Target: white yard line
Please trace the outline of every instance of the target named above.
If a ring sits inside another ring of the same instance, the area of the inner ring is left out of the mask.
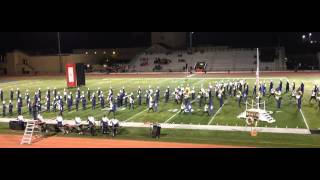
[[[310,130],[309,126],[302,111],[300,108],[300,112],[303,118],[305,124],[308,130]]]
[[[164,123],[167,123],[177,115],[181,112],[179,110],[178,112],[165,121]],[[194,85],[200,83],[204,81],[204,79],[202,79],[202,80],[195,83]],[[195,100],[191,102],[191,104],[195,102],[197,100]]]
[[[220,111],[221,111],[223,107],[227,102],[227,100],[219,109],[214,115],[209,122],[208,124],[209,126]]]
[[[192,75],[188,75],[187,78],[189,78],[195,76],[197,74],[190,74]]]
[[[163,123],[167,123],[177,115],[179,114],[181,110],[179,111],[168,119]],[[195,102],[197,100],[193,100],[192,102],[191,100],[191,104]]]
[[[126,122],[133,119],[135,117],[143,113],[149,109],[148,107],[146,110],[145,108],[145,110],[138,113],[132,116],[123,122]]]
[[[179,110],[178,112],[165,121],[164,123],[167,123],[177,115],[181,112]]]

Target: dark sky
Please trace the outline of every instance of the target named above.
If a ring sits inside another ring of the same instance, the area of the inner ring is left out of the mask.
[[[301,35],[304,33],[296,32],[196,32],[194,35],[194,45],[206,44],[217,45],[229,45],[239,47],[250,47],[271,46],[275,46],[279,44],[285,45],[288,48],[293,48],[299,50],[304,46],[301,42]],[[120,47],[135,47],[150,46],[150,32],[133,33],[131,32],[61,32],[61,40],[62,52],[67,53],[76,48],[87,48]],[[14,49],[19,49],[35,51],[57,51],[57,32],[0,32],[0,52],[5,52]],[[315,39],[320,40],[319,32],[312,32]]]

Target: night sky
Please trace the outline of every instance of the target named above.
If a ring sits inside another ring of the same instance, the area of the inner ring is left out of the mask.
[[[280,44],[285,46],[289,49],[296,51],[300,51],[306,47],[310,49],[318,49],[319,45],[307,46],[301,42],[301,37],[304,32],[196,32],[193,39],[194,45],[208,44],[215,45],[227,45],[237,47],[250,47],[273,46],[278,46]],[[150,32],[140,32],[136,33],[130,32],[61,32],[61,44],[63,53],[68,53],[77,48],[97,48],[128,47],[145,47],[150,46]],[[3,53],[15,49],[19,49],[33,51],[40,51],[55,52],[57,49],[57,32],[0,32],[0,52]],[[320,40],[320,33],[312,31],[314,40]]]

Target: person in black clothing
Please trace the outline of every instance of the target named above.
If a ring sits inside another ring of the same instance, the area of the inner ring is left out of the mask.
[[[6,105],[4,100],[3,103],[3,109],[2,107],[3,112],[2,115],[3,117],[6,116]]]
[[[10,100],[13,101],[13,95],[14,93],[12,88],[10,91]]]
[[[9,106],[9,113],[11,117],[13,113],[13,105],[11,100],[10,99]]]
[[[27,103],[29,114],[30,116],[32,113],[32,104],[29,98],[29,101]]]
[[[0,90],[0,100],[2,103],[3,99],[3,92],[1,88]]]
[[[78,111],[79,107],[79,105],[80,99],[78,95],[76,95],[76,102],[75,103],[76,107],[76,111]]]
[[[33,116],[34,120],[36,120],[38,115],[37,108],[38,110],[36,102],[33,102],[32,107]]]

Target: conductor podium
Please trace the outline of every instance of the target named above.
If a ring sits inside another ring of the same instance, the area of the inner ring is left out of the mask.
[[[85,83],[85,68],[84,64],[80,63],[76,63],[78,64],[66,64],[66,74],[67,86],[70,87],[78,87],[83,85],[84,87]]]

